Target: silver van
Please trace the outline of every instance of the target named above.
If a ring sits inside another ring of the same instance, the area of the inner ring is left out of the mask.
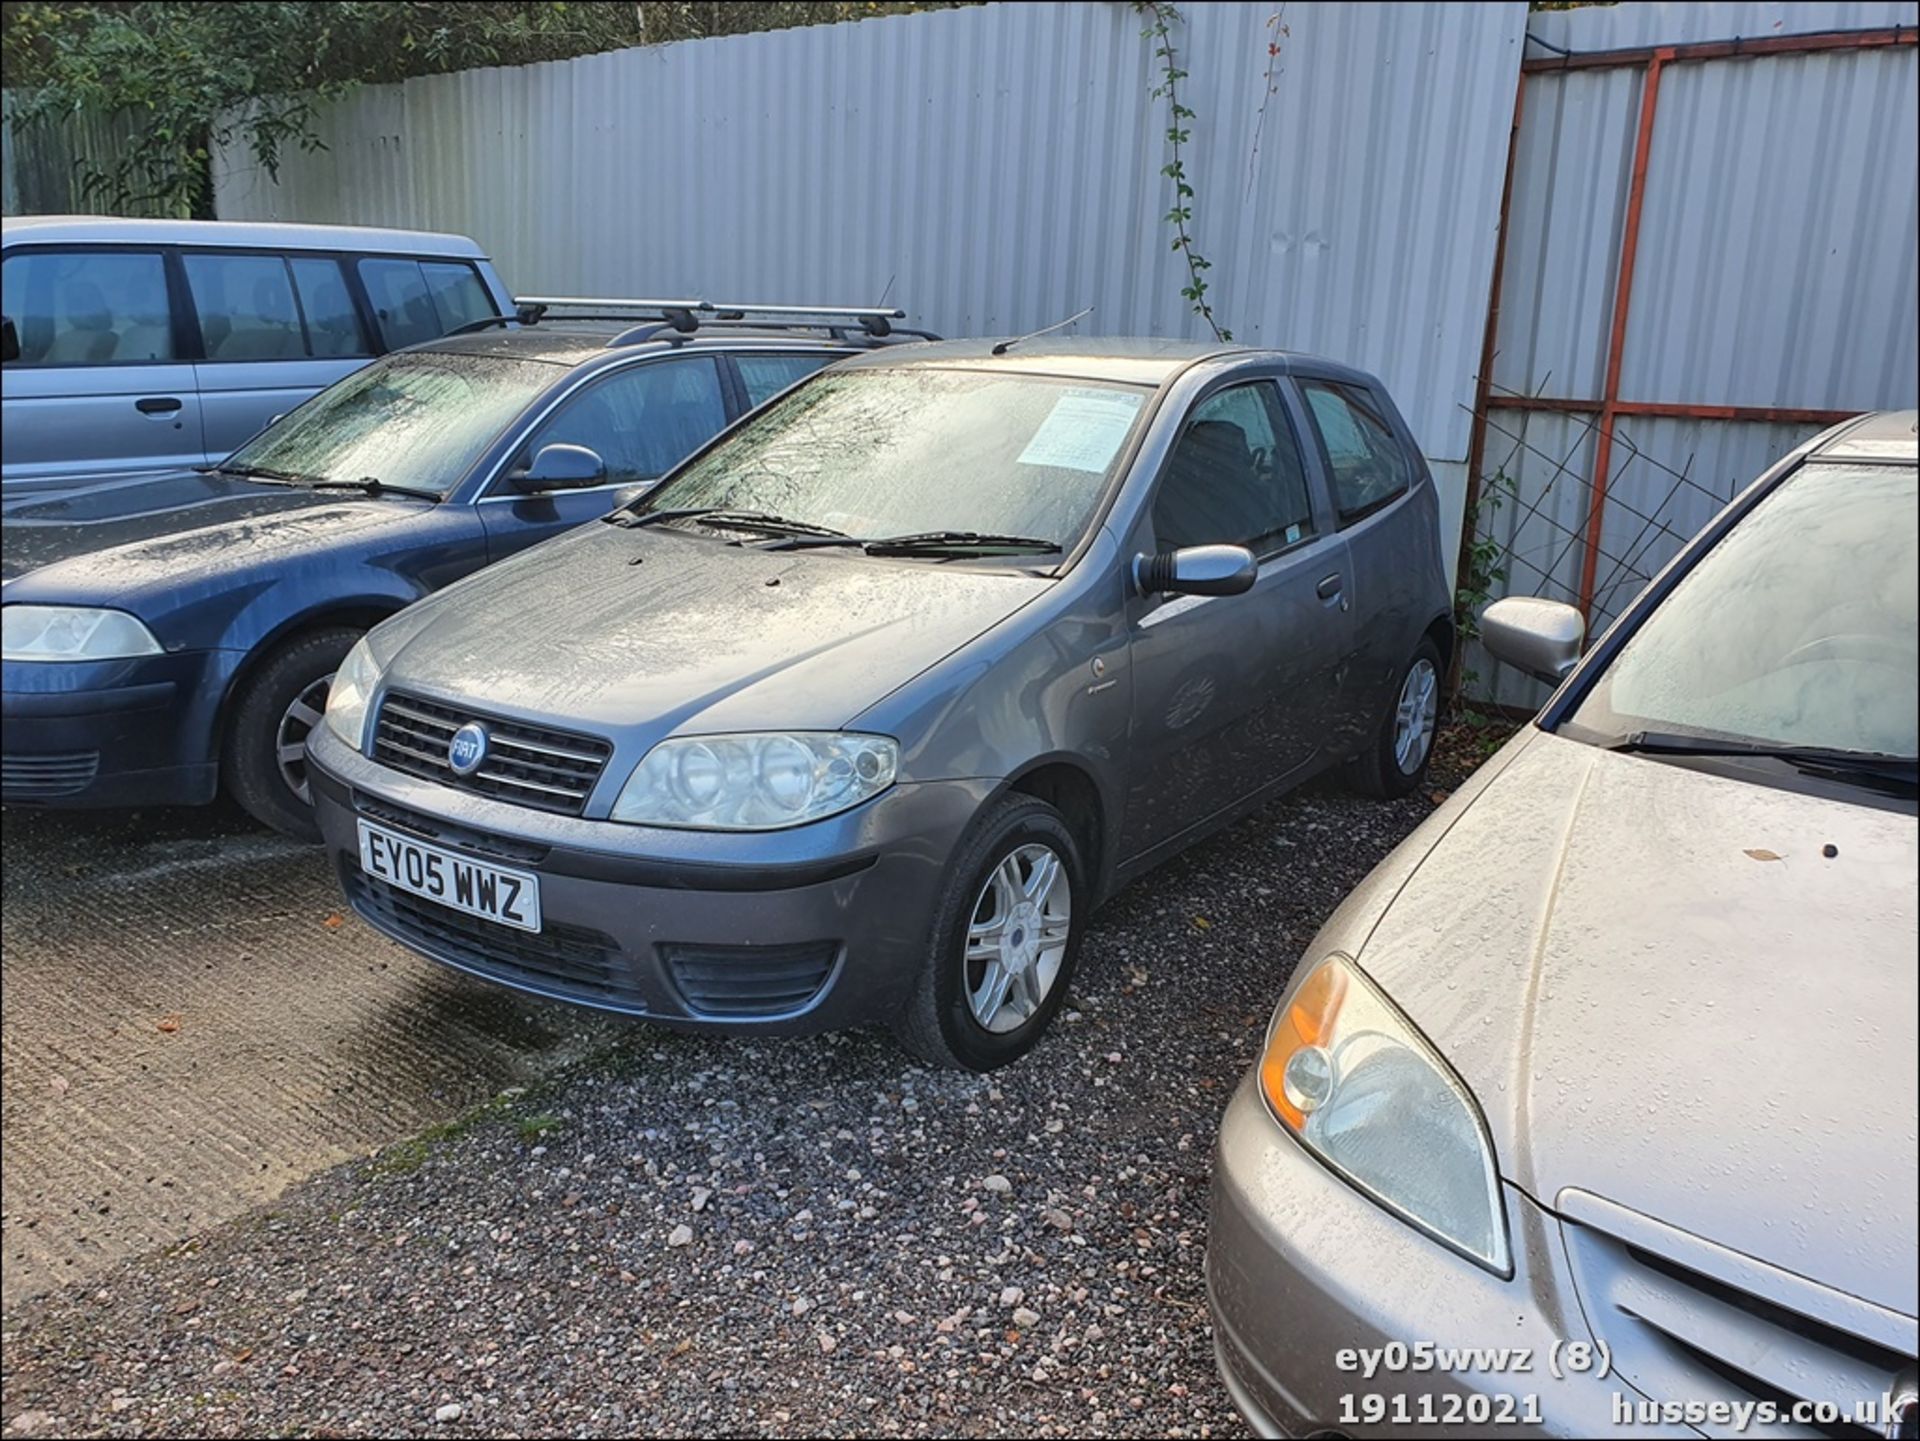
[[[80,217],[9,218],[0,223],[0,420],[0,485],[9,493],[102,478],[133,476],[218,461],[281,413],[379,355],[511,310],[510,296],[477,244],[461,236],[353,227]]]

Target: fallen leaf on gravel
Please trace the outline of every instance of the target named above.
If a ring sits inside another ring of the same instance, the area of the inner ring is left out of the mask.
[[[1211,929],[1212,924],[1205,916],[1195,915],[1191,918],[1194,926],[1199,929],[1204,930]]]
[[[57,1094],[64,1095],[69,1091],[70,1083],[63,1075],[54,1075],[50,1080],[49,1085]]]
[[[156,1029],[160,1032],[170,1034],[178,1032],[182,1025],[182,1017],[177,1013],[173,1013],[164,1017],[156,1023]]]
[[[1744,854],[1756,861],[1764,862],[1779,861],[1785,859],[1780,855],[1770,850],[1762,848],[1745,849]]]
[[[1449,792],[1438,790],[1431,792],[1429,798],[1432,804],[1437,807],[1445,802],[1449,796]]]
[[[337,911],[327,916],[322,923],[325,928],[332,930],[339,929],[344,923],[344,916]]]

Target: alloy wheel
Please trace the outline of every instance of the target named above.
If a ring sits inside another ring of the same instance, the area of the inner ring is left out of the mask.
[[[1428,756],[1436,726],[1439,679],[1436,667],[1424,656],[1417,659],[1408,672],[1396,708],[1394,742],[1396,762],[1403,775],[1415,775]]]
[[[979,891],[968,925],[965,956],[967,1000],[974,1020],[991,1033],[1015,1031],[1041,1009],[1060,974],[1071,929],[1071,884],[1060,856],[1046,844],[1032,843],[1016,848],[995,867]]]
[[[311,804],[310,784],[305,749],[306,738],[322,721],[333,675],[329,674],[315,680],[299,693],[281,716],[275,735],[275,760],[279,775],[290,791],[304,804]]]

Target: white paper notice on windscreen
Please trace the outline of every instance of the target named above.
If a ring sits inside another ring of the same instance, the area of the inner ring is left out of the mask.
[[[1022,464],[1101,473],[1108,468],[1136,418],[1143,397],[1136,393],[1114,390],[1068,389],[1061,395],[1017,459]]]

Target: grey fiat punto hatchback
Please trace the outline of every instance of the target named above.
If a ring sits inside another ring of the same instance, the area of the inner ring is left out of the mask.
[[[1433,481],[1379,381],[1323,359],[1213,344],[1032,340],[899,346],[821,372],[733,426],[633,504],[443,590],[374,629],[344,661],[309,749],[317,815],[354,909],[384,933],[439,962],[522,990],[677,1025],[789,1031],[888,1021],[909,1048],[933,1063],[988,1070],[1028,1051],[1062,1003],[1089,913],[1118,886],[1282,790],[1337,764],[1378,795],[1410,791],[1425,771],[1452,636]]]

